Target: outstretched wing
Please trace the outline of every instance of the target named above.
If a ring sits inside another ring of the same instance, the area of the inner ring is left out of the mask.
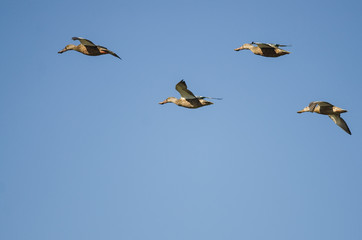
[[[107,49],[107,48],[100,46],[97,47],[101,49],[100,50],[108,53],[122,60],[122,58],[120,58],[117,54],[112,51]]]
[[[224,98],[217,98],[209,97],[201,96],[197,96],[197,99],[206,99],[204,98],[211,99],[221,100]]]
[[[291,45],[279,44],[274,44],[277,48],[282,47],[291,47]]]
[[[333,107],[333,105],[327,102],[321,101],[316,101],[312,102],[309,104],[309,108],[312,113],[313,111],[318,104],[321,107]]]
[[[180,93],[181,97],[187,99],[194,99],[196,98],[194,94],[189,90],[188,91],[187,86],[184,80],[181,80],[176,86],[176,90]]]
[[[252,42],[252,44],[254,44],[258,46],[260,48],[273,48],[286,47],[290,45],[276,44],[266,43]]]
[[[83,44],[84,46],[95,47],[97,46],[92,42],[89,40],[79,37],[72,37],[73,40],[78,40],[82,43],[80,44]]]
[[[253,42],[250,44],[255,44],[256,45],[260,48],[274,48],[276,47],[271,44],[265,43]]]
[[[351,135],[351,132],[348,126],[344,120],[345,119],[341,118],[339,114],[335,114],[333,115],[328,115],[334,122],[334,123],[340,127],[349,134]]]

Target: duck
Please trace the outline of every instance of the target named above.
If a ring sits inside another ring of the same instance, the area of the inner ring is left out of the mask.
[[[313,101],[308,106],[301,110],[296,113],[310,112],[314,112],[319,114],[328,115],[333,121],[333,122],[341,128],[351,136],[351,132],[348,126],[344,120],[344,119],[340,117],[340,114],[343,113],[347,112],[347,110],[337,107],[327,102],[323,101]]]
[[[77,41],[75,40],[80,40],[80,44],[76,46],[76,45],[71,44],[67,45],[64,49],[61,50],[57,53],[61,54],[66,51],[73,50],[77,51],[86,55],[93,56],[97,56],[105,54],[110,54],[120,59],[121,59],[117,54],[109,50],[105,47],[101,46],[95,44],[89,40],[79,37],[72,37],[72,40]]]
[[[281,47],[286,47],[291,45],[274,44],[268,43],[250,42],[252,43],[246,43],[241,46],[241,47],[234,49],[236,51],[247,49],[251,50],[254,54],[266,57],[277,57],[285,55],[291,53],[287,51],[280,48]]]
[[[180,93],[181,97],[180,99],[174,98],[176,97],[168,97],[165,101],[161,102],[158,103],[162,105],[168,103],[173,103],[181,107],[183,107],[193,109],[210,105],[214,104],[213,103],[209,101],[205,100],[206,99],[204,98],[221,100],[221,98],[215,98],[200,96],[195,96],[187,87],[186,83],[183,79],[178,83],[176,85],[176,90]]]

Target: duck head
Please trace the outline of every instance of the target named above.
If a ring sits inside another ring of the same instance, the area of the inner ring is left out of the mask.
[[[62,50],[58,52],[60,54],[69,50],[73,50],[77,47],[75,45],[71,44],[68,45]]]
[[[310,108],[308,106],[303,109],[297,112],[298,113],[309,112],[310,110]]]
[[[173,97],[168,97],[167,99],[162,102],[159,102],[159,104],[164,105],[162,104],[173,102],[174,104],[177,100],[177,98]]]
[[[241,47],[234,49],[234,51],[238,51],[246,49],[250,49],[251,47],[255,47],[251,44],[247,43],[245,45],[244,43]]]

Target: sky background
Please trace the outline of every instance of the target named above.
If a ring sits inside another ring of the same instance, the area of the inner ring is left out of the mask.
[[[362,89],[361,70],[362,56],[359,52],[359,43],[362,39],[362,3],[358,1],[180,1],[16,1],[4,0],[0,12],[1,39],[0,106],[0,239],[13,240],[117,240],[218,240],[222,239],[273,240],[358,240],[362,239]],[[198,109],[185,109],[172,104],[161,105],[157,103],[171,96],[180,97],[174,86],[184,78],[190,90],[199,95],[224,98],[213,105]],[[351,137],[325,116],[311,113],[297,114],[298,110],[317,100],[326,101],[349,111],[342,115],[352,132]],[[291,54],[277,58],[264,58],[247,51],[236,52],[232,50],[251,41],[291,44]],[[123,60],[108,55],[91,57],[72,51],[56,54],[68,44],[78,43],[71,40],[73,36],[86,38],[117,53]]]

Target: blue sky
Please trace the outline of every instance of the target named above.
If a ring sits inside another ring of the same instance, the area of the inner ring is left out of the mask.
[[[6,1],[1,5],[0,24],[3,33],[0,81],[0,239],[15,240],[77,240],[81,239],[174,240],[196,239],[303,240],[356,240],[362,238],[362,165],[361,58],[357,43],[361,40],[362,6],[359,1],[271,1],[64,1],[55,3],[50,1]],[[171,96],[180,97],[173,87],[183,78],[195,94],[224,98],[213,105],[198,109],[185,109],[172,104],[161,105],[157,103]],[[352,132],[350,137],[326,116],[308,113],[300,114],[295,113],[316,100],[327,101],[349,111],[343,115]],[[251,41],[291,44],[291,54],[277,58],[263,58],[248,51],[234,52],[234,48]],[[72,43],[72,36],[84,37],[117,53],[123,60],[108,56],[89,57],[73,51],[57,54],[66,45]]]

